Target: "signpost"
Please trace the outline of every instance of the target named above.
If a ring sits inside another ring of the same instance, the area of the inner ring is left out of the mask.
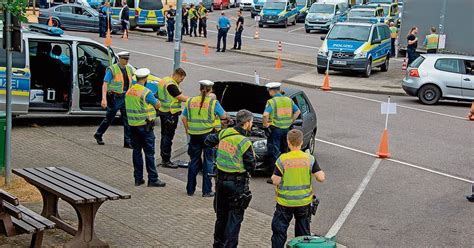
[[[183,0],[177,0],[176,3],[176,19],[175,30],[175,34],[174,41],[175,39],[174,52],[174,59],[173,68],[174,70],[180,67],[180,51],[181,45],[182,17],[182,4]]]

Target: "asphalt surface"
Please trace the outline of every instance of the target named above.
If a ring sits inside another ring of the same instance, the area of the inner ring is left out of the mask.
[[[334,225],[348,204],[356,191],[362,193],[342,224],[337,236],[338,242],[351,247],[425,247],[429,246],[474,247],[474,216],[473,205],[465,200],[464,196],[469,194],[474,178],[474,160],[472,156],[474,145],[474,123],[466,120],[469,104],[453,102],[443,102],[434,106],[425,106],[418,103],[415,98],[404,96],[393,96],[391,101],[399,104],[396,115],[390,115],[388,128],[390,149],[392,160],[382,160],[371,177],[365,177],[376,161],[375,155],[384,126],[385,118],[380,112],[380,101],[386,101],[387,96],[361,93],[323,92],[315,89],[301,88],[308,96],[318,115],[318,128],[316,152],[318,161],[328,177],[325,183],[315,185],[315,191],[321,199],[321,205],[312,223],[312,232],[324,236]],[[312,67],[288,63],[279,71],[275,70],[273,60],[233,53],[211,53],[206,58],[201,47],[185,45],[189,63],[182,64],[188,75],[183,84],[184,93],[195,96],[198,92],[198,81],[204,79],[220,81],[226,80],[254,82],[254,71],[258,69],[262,82],[282,80],[309,71]],[[155,74],[161,77],[169,74],[172,68],[173,44],[154,38],[132,35],[127,42],[114,37],[113,46],[115,51],[126,50],[131,52],[130,63],[138,67],[148,67]],[[271,216],[274,210],[274,187],[265,183],[267,176],[255,175],[251,184],[254,195],[251,206]],[[80,137],[81,141],[93,143],[92,134],[100,120],[89,119],[62,123],[43,121],[42,125],[50,125],[54,129],[72,136],[78,125],[91,131],[90,136]],[[286,36],[281,34],[285,29],[260,30],[263,36],[288,38],[303,30],[298,30]],[[159,172],[168,174],[186,182],[186,169],[175,170],[159,168]],[[105,139],[114,139],[115,145],[121,146],[121,128],[114,128]],[[185,141],[181,126],[175,142],[175,148],[184,147]],[[20,120],[17,125],[29,125],[38,120]],[[72,33],[98,39],[98,34]],[[311,44],[312,40],[302,34],[300,39]],[[365,178],[366,187],[359,187]],[[180,159],[187,160],[187,155],[183,154]],[[314,40],[319,40],[318,34],[314,34]],[[302,51],[308,48],[298,47]]]

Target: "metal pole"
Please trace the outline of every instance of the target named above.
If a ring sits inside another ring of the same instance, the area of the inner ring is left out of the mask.
[[[180,67],[180,51],[181,45],[182,17],[182,6],[183,0],[177,0],[176,3],[176,13],[175,34],[174,41],[175,39],[174,54],[174,59],[173,68],[174,70]]]
[[[389,110],[390,100],[390,96],[388,96],[388,101],[387,108],[386,112],[387,111],[386,115],[385,126],[385,130],[387,130],[388,126]]]
[[[446,10],[447,0],[444,0],[443,3],[441,10],[440,19],[439,30],[439,34],[444,34],[445,30],[444,31],[445,27],[445,18]]]
[[[11,94],[12,76],[12,48],[11,39],[12,33],[11,17],[10,13],[6,10],[6,26],[7,30],[6,35],[6,93],[6,116],[5,151],[5,184],[9,185],[11,181],[11,140],[12,118]]]

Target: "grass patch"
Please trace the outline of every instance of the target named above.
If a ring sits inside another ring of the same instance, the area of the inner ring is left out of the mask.
[[[0,176],[0,189],[2,189],[19,198],[19,199],[22,204],[26,203],[30,203],[41,202],[42,198],[40,192],[33,186],[24,180],[23,178],[13,175],[12,180],[9,186],[5,186],[5,178],[2,176]]]

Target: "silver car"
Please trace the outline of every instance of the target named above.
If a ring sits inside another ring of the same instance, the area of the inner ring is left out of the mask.
[[[442,54],[426,54],[419,57],[409,65],[406,71],[406,75],[403,80],[402,87],[407,94],[411,96],[417,96],[423,104],[435,104],[441,99],[446,99],[466,101],[474,101],[474,56],[469,56]]]

